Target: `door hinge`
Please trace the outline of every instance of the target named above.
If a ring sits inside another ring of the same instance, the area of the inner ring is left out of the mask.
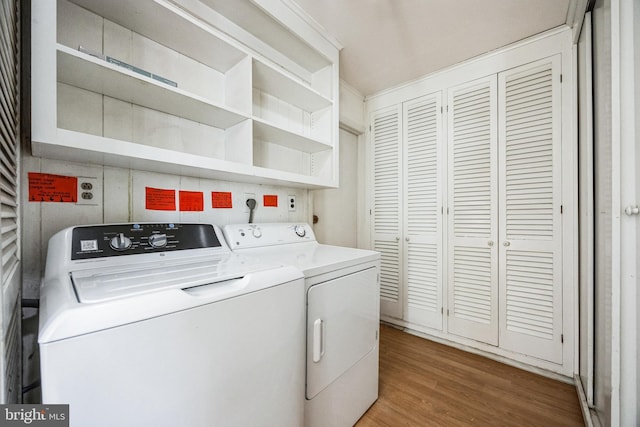
[[[443,307],[441,307],[441,314],[443,314]]]
[[[449,309],[447,309],[447,316],[449,316]]]
[[[564,337],[562,333],[561,336],[561,343],[564,343]]]
[[[372,210],[371,208],[369,214],[372,215]]]
[[[378,339],[378,333],[379,333],[377,329],[375,334],[375,338],[376,342]]]
[[[564,75],[560,74],[560,83],[564,82],[563,81],[563,76]]]
[[[563,205],[561,205],[560,208],[560,213],[563,214]]]

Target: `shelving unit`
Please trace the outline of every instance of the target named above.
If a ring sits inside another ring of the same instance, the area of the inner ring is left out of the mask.
[[[110,0],[60,0],[45,2],[32,0],[32,59],[32,154],[36,156],[243,182],[273,183],[310,188],[337,187],[338,117],[338,49],[279,0],[262,4],[249,0],[240,1],[244,16],[240,22],[225,2],[186,0]],[[243,27],[259,22],[288,40],[257,39],[255,29]],[[287,46],[297,46],[294,56],[287,51]]]

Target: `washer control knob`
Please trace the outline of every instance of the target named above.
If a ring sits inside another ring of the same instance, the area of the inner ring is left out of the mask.
[[[167,244],[167,238],[166,234],[153,234],[149,236],[148,240],[151,247],[156,248],[162,248],[166,246]]]
[[[110,246],[113,250],[120,251],[124,251],[130,248],[132,244],[131,238],[126,237],[123,233],[120,233],[114,237],[110,241]]]
[[[252,231],[252,235],[256,238],[260,238],[262,235],[262,233],[260,229],[256,228],[255,227]]]
[[[296,225],[294,228],[295,233],[300,237],[305,237],[306,233],[306,230],[304,226],[300,225]]]

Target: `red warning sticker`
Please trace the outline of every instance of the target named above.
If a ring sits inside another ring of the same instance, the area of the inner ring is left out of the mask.
[[[175,190],[164,189],[160,189],[149,187],[145,187],[145,208],[149,210],[175,211],[176,209]]]
[[[211,194],[212,204],[212,208],[232,208],[232,192],[212,192]]]
[[[28,172],[29,190],[29,201],[34,202],[54,202],[75,203],[77,200],[77,177],[56,175],[43,173]]]
[[[204,193],[197,191],[184,191],[180,190],[179,193],[179,211],[204,211]]]
[[[263,198],[263,206],[268,207],[277,207],[278,205],[278,196],[276,195],[264,195]]]

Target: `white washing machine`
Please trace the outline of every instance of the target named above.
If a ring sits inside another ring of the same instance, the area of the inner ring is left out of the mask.
[[[303,271],[305,278],[307,317],[307,340],[305,406],[305,425],[311,427],[331,427],[352,426],[376,400],[378,395],[379,273],[379,252],[319,244],[309,224],[272,223],[268,224],[242,224],[225,226],[223,230],[228,244],[234,252],[249,255],[263,262],[289,264]]]
[[[39,343],[40,347],[43,403],[70,404],[70,426],[194,427],[231,426],[302,426],[304,414],[304,364],[305,344],[303,274],[294,268],[260,262],[230,251],[216,226],[201,224],[140,224],[74,226],[51,237],[41,292]]]

